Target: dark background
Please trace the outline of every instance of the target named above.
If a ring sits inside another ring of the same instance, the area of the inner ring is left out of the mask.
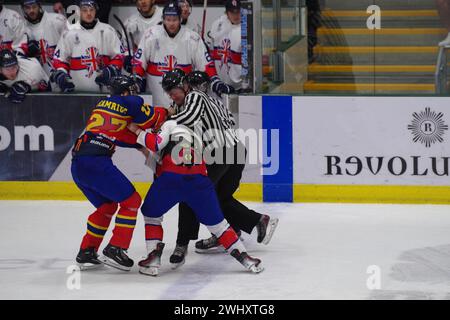
[[[11,143],[7,149],[0,152],[0,181],[46,181],[50,178],[61,162],[71,149],[75,141],[84,129],[91,111],[101,96],[65,95],[38,95],[28,95],[25,101],[20,104],[13,104],[7,101],[4,97],[0,95],[0,126],[7,128],[11,135]],[[15,151],[15,143],[14,126],[29,126],[32,125],[38,127],[46,125],[53,129],[54,137],[54,151],[44,151],[43,144],[44,139],[40,137],[40,151],[29,151],[29,138],[25,138],[25,151]]]

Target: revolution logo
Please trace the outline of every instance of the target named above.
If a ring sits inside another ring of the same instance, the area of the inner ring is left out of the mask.
[[[414,142],[419,142],[423,144],[428,148],[433,144],[438,142],[440,143],[444,141],[443,136],[448,128],[443,119],[443,113],[439,112],[431,111],[431,108],[427,107],[424,109],[426,110],[419,113],[413,112],[413,119],[412,123],[408,126],[408,130],[411,130],[413,137]]]

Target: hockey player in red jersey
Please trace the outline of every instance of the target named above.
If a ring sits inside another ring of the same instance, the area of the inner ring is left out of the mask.
[[[141,203],[141,198],[131,183],[113,163],[111,158],[116,146],[136,148],[140,147],[136,142],[136,136],[127,129],[127,125],[132,122],[138,123],[140,128],[158,128],[168,115],[165,108],[154,108],[145,104],[141,97],[132,95],[137,90],[132,78],[125,76],[119,76],[112,79],[110,86],[112,95],[99,101],[94,108],[88,121],[85,133],[76,142],[72,152],[73,156],[71,170],[74,181],[86,197],[98,209],[88,217],[87,231],[84,237],[76,260],[83,269],[100,266],[101,262],[116,268],[127,271],[133,266],[133,261],[127,256],[126,251],[129,247],[137,217],[137,212]],[[109,243],[103,250],[103,257],[99,258],[97,252],[113,216],[118,208],[112,237]]]
[[[260,259],[249,256],[246,249],[236,233],[224,217],[212,182],[207,176],[206,166],[202,156],[203,143],[197,135],[185,126],[177,125],[175,121],[168,121],[163,124],[160,133],[147,132],[132,124],[128,127],[139,136],[137,140],[139,144],[144,145],[152,152],[149,157],[156,152],[159,159],[155,172],[157,177],[153,183],[146,197],[141,210],[144,216],[147,257],[139,263],[140,273],[153,276],[157,276],[161,262],[161,257],[164,246],[162,220],[165,213],[177,203],[185,202],[193,209],[198,220],[207,227],[209,231],[217,237],[219,243],[224,247],[226,251],[247,269],[255,273],[263,271]],[[170,72],[165,76],[171,76]]]
[[[238,201],[233,195],[239,187],[245,165],[245,158],[246,150],[233,128],[235,121],[230,111],[218,100],[205,93],[209,85],[209,78],[206,73],[199,71],[193,71],[185,77],[183,82],[178,77],[169,78],[164,76],[163,83],[164,88],[173,100],[176,113],[171,118],[193,130],[204,137],[206,158],[210,160],[207,164],[208,176],[214,183],[224,216],[231,224],[235,231],[243,231],[249,234],[254,230],[258,232],[257,242],[268,244],[278,224],[278,219],[274,219],[267,215],[256,212]],[[188,250],[189,241],[198,238],[199,223],[191,207],[185,203],[180,203],[179,208],[179,215],[177,245],[169,261],[174,264],[183,263]],[[196,242],[196,252],[201,253],[223,250],[215,235],[210,238]],[[221,156],[217,161],[211,158],[212,151]],[[214,132],[214,139],[204,133]],[[213,121],[209,119],[220,119],[220,121]]]

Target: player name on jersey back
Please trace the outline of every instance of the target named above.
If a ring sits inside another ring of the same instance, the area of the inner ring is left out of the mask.
[[[96,108],[105,108],[110,110],[115,111],[121,114],[127,114],[128,112],[128,108],[125,107],[118,103],[112,101],[106,100],[101,100],[96,106]]]

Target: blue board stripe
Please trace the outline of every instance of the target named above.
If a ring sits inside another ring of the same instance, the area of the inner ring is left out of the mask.
[[[293,202],[293,153],[292,144],[293,138],[292,127],[292,96],[262,96],[262,128],[267,131],[263,144],[263,152],[264,158],[263,171],[263,202]],[[277,137],[276,130],[278,130],[278,140]],[[269,158],[271,163],[267,163]]]

